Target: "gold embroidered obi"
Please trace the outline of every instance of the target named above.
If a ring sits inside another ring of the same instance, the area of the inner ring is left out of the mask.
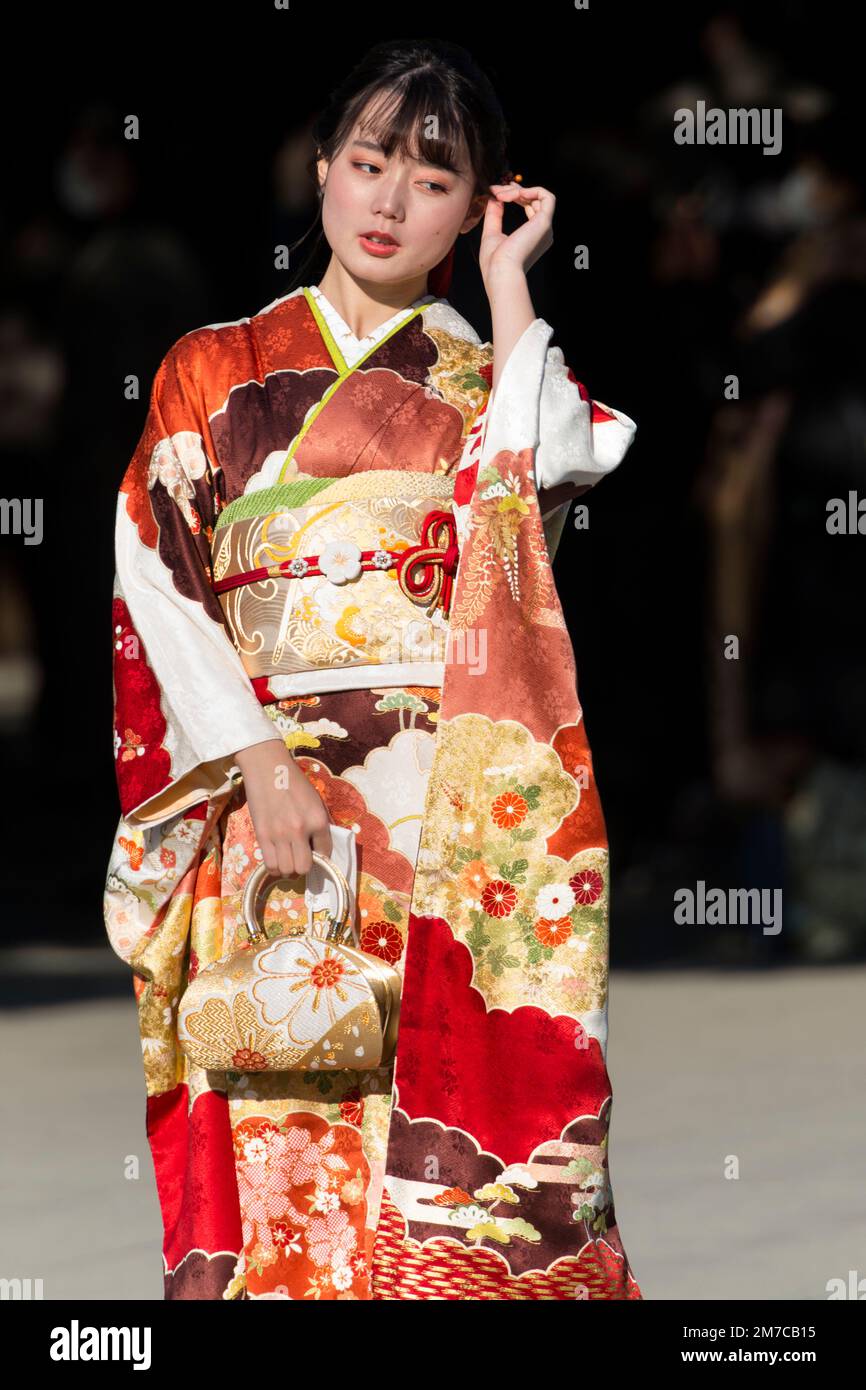
[[[233,640],[251,680],[265,678],[275,695],[387,684],[442,684],[448,630],[447,611],[458,558],[452,509],[453,476],[396,470],[370,470],[337,478],[308,476],[239,496],[219,514],[212,541],[212,585],[219,598]]]

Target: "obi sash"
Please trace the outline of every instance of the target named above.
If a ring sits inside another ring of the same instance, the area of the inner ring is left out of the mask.
[[[230,635],[255,688],[279,695],[393,683],[442,684],[449,626],[448,613],[458,554],[452,505],[454,476],[393,470],[369,470],[341,477],[308,477],[269,487],[234,499],[219,515],[212,540],[212,587],[218,596]]]

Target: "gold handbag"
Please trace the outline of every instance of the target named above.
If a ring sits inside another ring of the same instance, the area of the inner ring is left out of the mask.
[[[343,872],[326,856],[312,850],[312,857],[333,880],[337,891],[337,915],[330,916],[324,934],[279,935],[269,939],[259,918],[269,883],[285,877],[260,864],[249,877],[244,891],[243,912],[250,939],[230,955],[201,969],[184,992],[178,1010],[178,1043],[188,1058],[199,1067],[240,1072],[369,1070],[389,1064],[395,1054],[402,978],[394,967],[342,939],[353,931],[349,924],[351,891]]]

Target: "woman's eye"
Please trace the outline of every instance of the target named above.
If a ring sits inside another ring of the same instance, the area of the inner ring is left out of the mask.
[[[379,167],[369,162],[363,161],[353,161],[353,167],[365,170],[369,169],[379,173]],[[428,185],[438,192],[447,193],[448,189],[442,185],[432,180],[424,180],[423,183]]]

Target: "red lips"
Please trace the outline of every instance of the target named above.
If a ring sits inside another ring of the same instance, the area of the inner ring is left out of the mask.
[[[384,244],[399,245],[399,243],[390,233],[373,230],[360,234],[360,235],[367,238],[379,238]]]

